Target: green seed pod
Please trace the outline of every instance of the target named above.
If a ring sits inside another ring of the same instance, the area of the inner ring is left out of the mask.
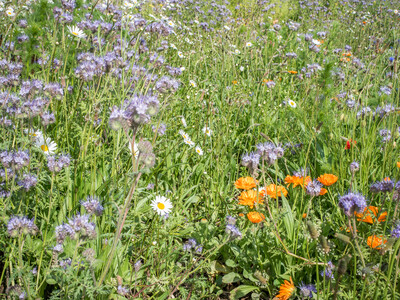
[[[311,221],[307,221],[307,227],[310,235],[312,239],[316,239],[318,238],[320,234],[317,228]]]
[[[340,233],[336,233],[335,236],[337,238],[341,240],[347,244],[348,243],[350,243],[350,237],[349,237],[346,235]]]
[[[322,251],[326,254],[328,254],[330,252],[331,248],[329,244],[327,239],[324,236],[320,235],[319,239]]]
[[[351,256],[350,255],[346,255],[340,259],[338,263],[338,267],[337,271],[339,275],[344,275],[346,273],[348,264],[351,258]]]

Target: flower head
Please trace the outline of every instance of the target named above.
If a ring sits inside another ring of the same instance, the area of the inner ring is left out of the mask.
[[[378,218],[375,218],[378,216],[379,208],[374,206],[370,206],[365,208],[362,212],[358,213],[356,212],[354,213],[357,218],[357,221],[359,221],[367,223],[372,224],[377,221],[378,222],[382,222],[386,221],[387,212],[382,212],[384,213],[380,214]]]
[[[234,184],[237,189],[240,189],[249,190],[256,187],[257,183],[257,181],[251,177],[241,177]]]
[[[290,278],[290,281],[285,280],[283,284],[282,283],[280,287],[279,294],[275,297],[281,300],[286,300],[290,298],[294,293],[296,289],[296,288],[293,283],[292,278]]]
[[[254,211],[253,212],[249,212],[247,215],[248,219],[253,223],[259,223],[263,221],[264,219],[265,221],[265,216],[261,213]]]
[[[350,217],[351,216],[356,212],[361,212],[365,210],[366,206],[367,206],[365,197],[361,194],[351,192],[339,198],[339,207],[342,208],[345,214]]]
[[[247,191],[243,191],[239,197],[239,205],[243,205],[248,206],[252,209],[256,203],[260,204],[264,201],[261,194],[258,192],[254,190],[249,190]]]
[[[163,216],[170,213],[172,209],[173,206],[170,200],[163,196],[156,196],[156,199],[153,200],[151,204],[152,208],[161,216]]]
[[[387,240],[383,239],[382,234],[381,236],[371,235],[373,236],[369,236],[367,240],[367,244],[370,248],[379,250],[383,244],[387,243]]]
[[[42,136],[43,137],[39,137],[36,142],[36,146],[42,150],[45,155],[50,155],[54,154],[57,149],[57,144],[49,138],[45,138]]]
[[[316,293],[317,291],[315,285],[311,284],[304,284],[303,281],[299,287],[298,287],[300,291],[300,296],[303,298],[313,298],[313,292]]]
[[[317,180],[323,184],[323,185],[328,186],[333,185],[338,179],[338,177],[332,174],[326,174],[319,176]]]
[[[79,27],[75,26],[69,26],[67,27],[70,33],[74,36],[80,38],[85,38],[86,36],[86,35]]]
[[[314,181],[309,182],[306,187],[306,193],[311,196],[314,197],[320,195],[322,186],[320,182],[316,180],[312,180]]]
[[[277,185],[273,184],[271,184],[261,190],[261,193],[265,192],[267,195],[274,199],[284,196],[285,197],[287,196],[288,192],[284,186]]]

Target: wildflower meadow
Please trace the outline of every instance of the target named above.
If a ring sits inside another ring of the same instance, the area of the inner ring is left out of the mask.
[[[0,0],[0,299],[334,299],[400,299],[400,151],[399,94],[400,2],[395,0],[142,0]]]

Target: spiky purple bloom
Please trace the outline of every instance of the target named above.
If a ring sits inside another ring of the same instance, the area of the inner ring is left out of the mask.
[[[350,217],[351,216],[356,212],[363,212],[367,205],[365,197],[362,194],[350,192],[349,193],[339,198],[339,207],[342,208],[345,214]]]
[[[388,193],[393,191],[395,184],[391,179],[387,178],[384,179],[384,180],[377,182],[373,183],[370,187],[370,191],[374,193],[380,193],[378,192]]]
[[[331,261],[329,261],[326,266],[325,270],[321,271],[320,274],[322,276],[328,279],[334,279],[334,275],[333,272],[335,267]]]
[[[350,166],[350,170],[353,174],[359,170],[359,163],[355,161],[351,163]]]
[[[100,203],[99,199],[95,197],[88,196],[84,202],[81,202],[82,205],[89,214],[93,214],[100,217],[104,209],[102,205]]]
[[[257,152],[255,153],[259,154],[261,159],[264,159],[265,162],[270,165],[274,163],[277,159],[283,157],[284,153],[284,150],[282,146],[273,144],[274,143],[261,143],[256,146],[257,148]]]
[[[58,157],[55,155],[51,155],[47,156],[47,161],[48,159],[47,165],[50,171],[56,173],[60,172],[64,167],[68,167],[70,163],[70,159],[69,155],[62,155]]]
[[[228,224],[235,225],[236,223],[236,218],[233,217],[228,215],[227,217],[226,215],[226,223]]]
[[[306,193],[312,197],[315,197],[319,195],[321,191],[322,185],[319,181],[315,180],[312,181],[307,184],[306,191]]]
[[[382,139],[381,140],[382,143],[386,143],[386,142],[390,141],[391,137],[392,137],[391,132],[390,130],[386,129],[382,129],[378,131],[380,132],[379,133]]]
[[[13,170],[18,170],[22,168],[23,167],[28,165],[30,161],[30,159],[29,155],[27,151],[23,151],[20,150],[16,151],[4,151],[0,152],[0,160],[5,167],[15,169]]]
[[[8,234],[12,237],[16,237],[20,235],[26,234],[35,235],[39,232],[38,228],[34,223],[33,219],[31,219],[31,220],[24,216],[21,217],[15,216],[11,218],[10,219],[7,225],[7,230]]]
[[[62,244],[58,244],[54,247],[53,248],[53,252],[58,253],[58,254],[63,253],[64,250]]]
[[[31,189],[32,187],[36,186],[37,182],[37,178],[35,175],[31,174],[25,174],[22,179],[23,180],[18,181],[18,185],[22,187],[27,191]]]
[[[121,285],[118,285],[117,289],[117,293],[121,295],[121,296],[125,296],[129,294],[129,289]]]
[[[233,239],[238,238],[242,238],[242,234],[238,228],[235,225],[229,224],[226,225],[226,230],[225,230],[227,234],[231,236]]]
[[[140,269],[142,265],[142,262],[139,258],[139,260],[135,262],[134,266],[135,272],[139,272]]]
[[[315,285],[313,284],[304,284],[303,282],[299,285],[298,289],[299,287],[300,292],[299,292],[301,297],[304,298],[313,298],[313,292],[316,293],[317,293],[317,290]]]
[[[392,237],[396,238],[400,238],[400,223],[398,223],[396,227],[392,230],[391,235]]]

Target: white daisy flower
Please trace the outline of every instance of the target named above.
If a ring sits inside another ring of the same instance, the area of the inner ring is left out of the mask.
[[[191,86],[195,88],[196,86],[197,88],[197,83],[196,85],[195,81],[191,80],[189,82]]]
[[[194,20],[195,23],[198,24],[199,24],[199,21],[198,20]]]
[[[206,136],[211,136],[212,132],[211,128],[210,130],[206,125],[202,130],[204,134],[208,135]]]
[[[32,129],[26,129],[23,131],[33,139],[36,140],[40,138],[43,138],[43,133],[39,130],[35,131],[35,130],[31,128]]]
[[[170,47],[176,50],[177,50],[177,48],[174,44],[170,44]]]
[[[82,31],[84,30],[82,30],[76,26],[69,26],[67,27],[69,31],[72,35],[77,37],[80,38],[85,38],[86,36],[86,34]]]
[[[184,58],[184,56],[182,52],[180,51],[178,51],[178,55],[180,58]]]
[[[196,144],[195,143],[189,139],[185,139],[184,142],[186,144],[192,147]]]
[[[198,146],[196,146],[195,150],[201,157],[203,154],[203,150]]]
[[[242,72],[243,72],[245,68],[242,66],[240,68],[241,73]]]
[[[191,140],[191,139],[187,133],[182,130],[180,130],[179,133],[184,139],[185,140]]]
[[[167,198],[163,196],[156,196],[156,197],[151,203],[151,205],[154,211],[161,216],[163,216],[170,213],[172,209],[173,206],[170,200],[170,199]]]
[[[314,39],[313,38],[312,43],[316,45],[321,45],[321,44],[318,40]]]
[[[36,146],[42,150],[45,155],[50,155],[54,154],[57,149],[57,144],[49,138],[45,138],[42,136],[36,140]]]
[[[6,14],[11,17],[15,16],[15,13],[13,8],[11,7],[6,10]]]
[[[289,100],[288,102],[289,106],[293,107],[291,108],[296,108],[297,106],[296,102],[292,101],[294,100]]]
[[[129,1],[124,1],[123,4],[123,6],[127,9],[133,8],[135,5]]]
[[[246,45],[246,47],[251,47],[252,45],[252,43],[251,42],[247,42]]]
[[[240,50],[236,49],[235,48],[234,54],[239,55],[241,53]]]
[[[138,145],[135,141],[134,146],[135,159],[138,159],[139,154]],[[130,151],[130,152],[132,156],[132,145],[130,141],[128,144],[128,147]]]
[[[230,27],[226,25],[223,27],[227,30],[230,30]]]
[[[170,20],[170,21],[167,22],[168,25],[172,27],[176,27],[175,26],[174,22]]]
[[[185,71],[185,67],[181,67],[180,69],[182,72]]]

